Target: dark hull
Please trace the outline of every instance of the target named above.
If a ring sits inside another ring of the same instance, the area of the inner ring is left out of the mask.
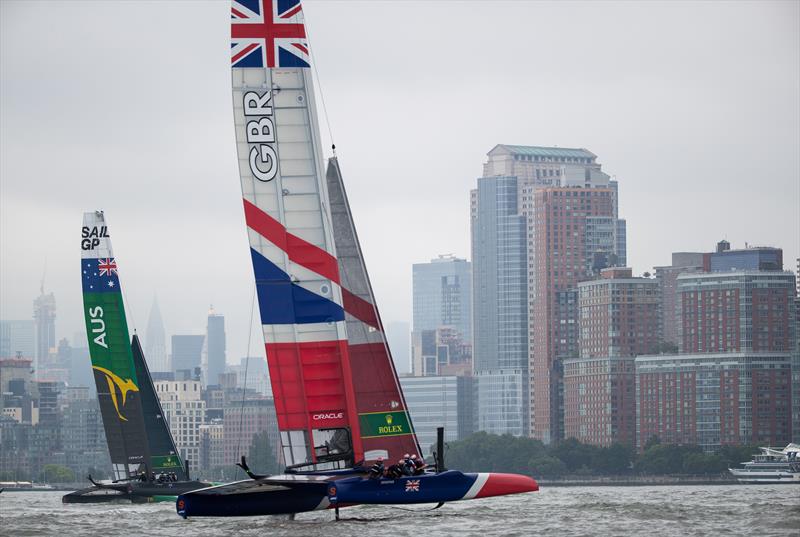
[[[176,504],[178,514],[186,518],[190,516],[210,516],[219,517],[242,516],[255,516],[298,513],[327,508],[329,504],[327,497],[327,483],[320,483],[313,486],[306,486],[299,488],[278,487],[266,486],[240,493],[219,495],[213,494],[189,494],[180,496]]]
[[[167,498],[173,499],[182,494],[209,486],[209,483],[197,481],[183,481],[162,484],[138,483],[131,483],[123,489],[119,485],[105,486],[94,486],[72,492],[62,497],[62,503],[103,503],[119,501],[129,501],[133,503],[145,503]]]

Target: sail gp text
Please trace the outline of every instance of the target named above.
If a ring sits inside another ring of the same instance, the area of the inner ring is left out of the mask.
[[[243,96],[243,111],[246,118],[254,118],[247,122],[245,129],[247,142],[250,147],[249,156],[249,167],[255,178],[263,182],[271,181],[277,175],[277,156],[275,148],[275,130],[273,120],[273,109],[271,105],[271,91],[269,90],[260,96],[257,92],[246,92]]]

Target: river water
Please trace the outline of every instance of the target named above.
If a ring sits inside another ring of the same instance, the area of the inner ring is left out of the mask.
[[[537,493],[453,503],[434,511],[426,510],[429,506],[410,506],[410,510],[384,506],[360,506],[341,510],[342,521],[335,522],[333,512],[300,513],[294,521],[281,517],[221,519],[196,518],[184,520],[177,516],[172,502],[154,504],[62,505],[59,492],[5,492],[0,495],[0,536],[121,536],[154,535],[174,537],[243,535],[248,536],[368,536],[415,537],[462,535],[491,536],[582,536],[593,537],[609,535],[688,536],[800,536],[800,486],[786,485],[722,485],[715,486],[569,487],[544,488]]]

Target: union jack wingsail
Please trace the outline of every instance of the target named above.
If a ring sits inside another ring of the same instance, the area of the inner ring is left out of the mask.
[[[242,191],[262,327],[284,457],[286,465],[315,464],[318,469],[346,467],[360,460],[419,451],[382,333],[366,277],[342,189],[330,200],[323,167],[308,46],[300,1],[233,0],[231,10],[231,57],[234,114]],[[336,257],[338,246],[354,245],[356,256]],[[350,230],[333,238],[339,213],[347,218],[340,224]],[[331,202],[338,208],[332,219]],[[350,283],[359,287],[355,292],[348,289]],[[365,316],[372,320],[364,325]]]

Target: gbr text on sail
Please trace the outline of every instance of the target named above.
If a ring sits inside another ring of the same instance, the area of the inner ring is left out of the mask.
[[[275,178],[278,164],[275,143],[275,129],[273,119],[273,110],[271,102],[271,89],[260,95],[256,92],[250,91],[243,94],[243,112],[247,122],[245,128],[247,142],[250,148],[248,159],[250,169],[254,177],[260,181],[267,182]]]

